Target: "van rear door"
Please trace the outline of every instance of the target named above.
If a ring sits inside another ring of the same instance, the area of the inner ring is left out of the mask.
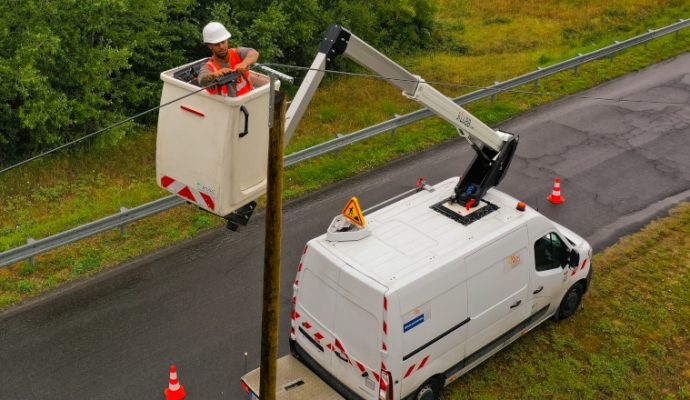
[[[293,318],[297,320],[296,342],[335,379],[355,394],[365,399],[378,399],[379,377],[381,366],[384,295],[386,288],[370,278],[364,275],[333,255],[317,243],[311,242],[307,253],[304,257]]]
[[[335,335],[335,342],[334,357],[332,361],[332,372],[334,376],[360,396],[366,399],[378,399],[379,382],[376,377],[380,374],[381,366],[381,354],[383,329],[383,312],[385,287],[364,276],[350,267],[346,265],[341,272],[339,283],[339,295],[336,304],[336,310],[333,328]]]
[[[292,317],[297,323],[295,341],[314,360],[327,371],[331,370],[333,353],[327,346],[335,341],[330,328],[334,325],[335,308],[337,293],[333,289],[334,283],[326,277],[318,275],[313,269],[304,267],[299,284],[300,288]],[[314,258],[316,252],[310,251],[310,257]]]

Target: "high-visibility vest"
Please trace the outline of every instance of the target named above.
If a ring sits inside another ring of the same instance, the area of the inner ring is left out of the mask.
[[[235,83],[236,95],[239,96],[249,92],[252,88],[249,78],[250,73],[247,70],[245,73],[240,75]],[[236,65],[242,62],[237,49],[229,49],[229,54],[230,68],[234,69]],[[220,85],[222,86],[215,85],[206,89],[211,94],[218,94],[220,88],[220,94],[227,97],[229,93],[227,85]],[[220,65],[212,57],[208,60],[206,65],[213,74],[221,69]]]

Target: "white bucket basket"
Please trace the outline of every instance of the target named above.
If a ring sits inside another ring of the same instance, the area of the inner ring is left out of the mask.
[[[269,77],[252,71],[250,78],[254,87],[249,93],[236,97],[225,97],[202,91],[161,108],[159,112],[156,152],[156,179],[161,187],[210,212],[223,217],[264,194],[266,190],[266,179],[269,132]],[[193,81],[180,77],[182,73],[203,64],[205,59],[160,73],[164,83],[161,98],[161,105],[200,89]],[[276,81],[276,91],[281,82]]]

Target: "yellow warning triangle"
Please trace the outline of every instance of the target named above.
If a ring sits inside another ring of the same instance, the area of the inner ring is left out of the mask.
[[[356,225],[363,228],[366,223],[361,210],[360,206],[356,197],[352,197],[342,211],[342,215],[350,221]]]

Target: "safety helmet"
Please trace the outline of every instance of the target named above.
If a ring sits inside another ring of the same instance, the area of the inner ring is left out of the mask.
[[[231,36],[230,32],[219,22],[209,22],[203,29],[203,38],[204,42],[212,44],[219,43],[230,38]]]

